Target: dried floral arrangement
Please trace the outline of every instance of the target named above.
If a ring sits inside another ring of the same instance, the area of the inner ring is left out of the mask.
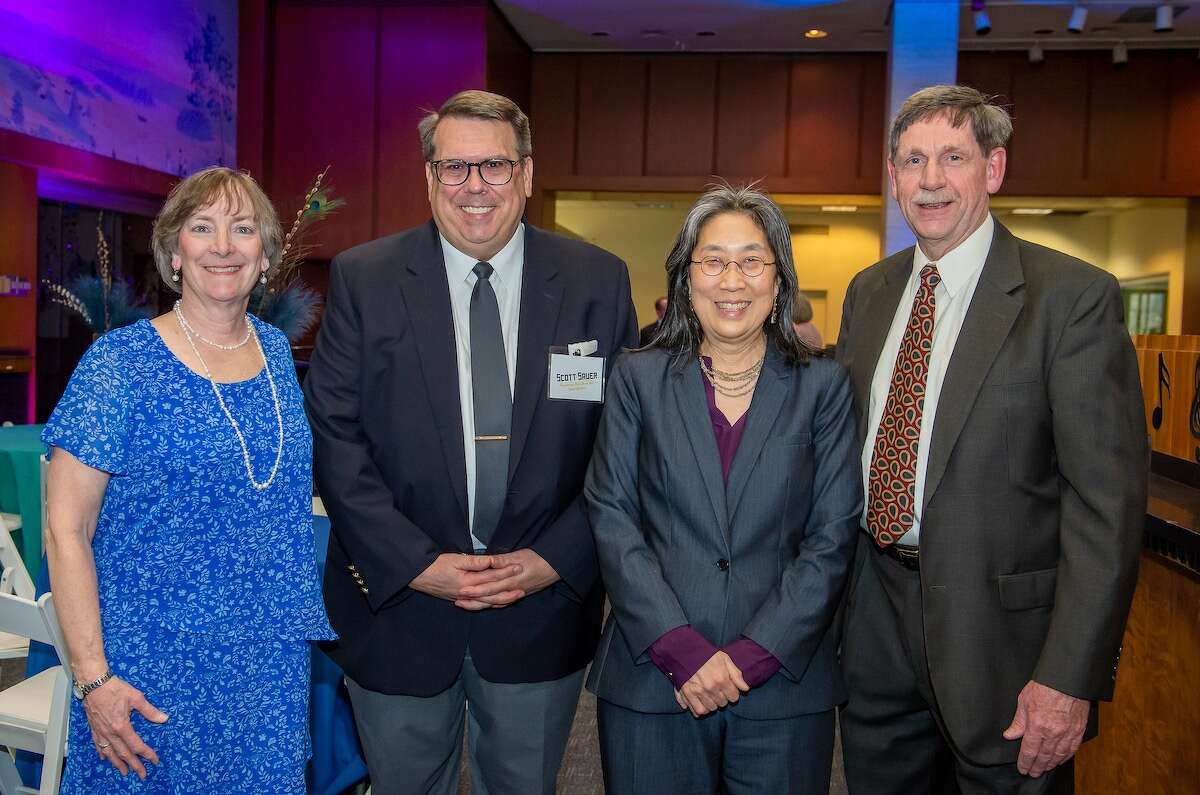
[[[306,260],[313,247],[306,239],[314,226],[327,218],[346,203],[343,199],[334,197],[331,188],[323,183],[329,169],[328,165],[315,179],[284,238],[280,264],[269,273],[267,284],[259,287],[251,294],[250,309],[258,317],[282,330],[292,343],[301,339],[315,321],[321,297],[298,278],[298,269]]]
[[[97,240],[96,276],[78,276],[65,285],[43,279],[42,284],[50,300],[79,314],[95,334],[99,335],[115,328],[119,328],[149,317],[151,313],[144,300],[135,294],[132,283],[124,279],[114,280],[114,269],[111,262],[111,251],[103,230],[103,211],[98,215],[96,228]]]

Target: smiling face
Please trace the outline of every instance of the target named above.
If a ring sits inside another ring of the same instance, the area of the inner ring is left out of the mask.
[[[435,160],[459,160],[476,163],[496,158],[518,161],[510,181],[503,185],[491,185],[484,181],[477,168],[470,168],[469,178],[462,185],[448,186],[438,181],[430,164],[426,162],[426,175],[432,213],[439,230],[456,249],[481,261],[489,260],[507,244],[523,216],[526,200],[532,194],[533,158],[521,159],[517,153],[515,131],[506,122],[450,116],[439,120],[433,139]]]
[[[184,297],[203,302],[245,302],[261,275],[269,266],[258,227],[248,198],[241,194],[231,207],[228,197],[222,195],[213,203],[200,208],[187,219],[179,233],[177,250],[172,259],[172,269],[181,272],[181,291]]]
[[[887,162],[892,193],[924,253],[932,260],[938,260],[962,242],[984,222],[989,210],[989,196],[1001,187],[1006,167],[1006,149],[997,148],[986,154],[980,150],[969,121],[955,128],[945,115],[938,115],[913,123],[900,137],[894,162]]]
[[[700,265],[693,262],[690,266],[690,291],[692,306],[701,327],[706,343],[737,347],[763,334],[763,327],[771,311],[778,288],[777,271],[775,265],[767,265],[759,275],[754,277],[745,276],[737,265],[729,264],[721,275],[715,276],[706,275]],[[739,212],[725,212],[711,217],[701,228],[690,259],[696,261],[715,256],[727,262],[732,259],[740,262],[747,257],[757,257],[773,264],[776,259],[764,233],[749,215]]]

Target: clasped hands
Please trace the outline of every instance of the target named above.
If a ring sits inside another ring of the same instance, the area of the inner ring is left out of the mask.
[[[725,651],[717,651],[692,677],[674,692],[675,697],[680,706],[689,711],[695,719],[738,701],[742,693],[748,692],[751,688],[746,682],[741,671]]]
[[[507,606],[554,583],[560,578],[556,571],[539,555],[531,549],[520,549],[509,553],[490,555],[470,555],[459,553],[444,553],[438,556],[431,565],[410,582],[411,588],[453,603],[463,609],[476,611]]]

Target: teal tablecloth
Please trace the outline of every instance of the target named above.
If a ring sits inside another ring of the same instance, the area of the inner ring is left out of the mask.
[[[10,427],[0,427],[0,511],[19,514],[23,525],[15,539],[31,578],[35,577],[42,555],[42,522],[40,457],[44,454],[45,448],[40,439],[44,425],[22,425]]]

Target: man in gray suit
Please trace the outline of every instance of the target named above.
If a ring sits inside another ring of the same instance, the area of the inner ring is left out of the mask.
[[[1073,753],[1095,730],[1095,702],[1112,696],[1123,630],[1136,578],[1146,494],[1146,432],[1136,359],[1123,323],[1120,289],[1113,276],[1064,254],[1016,238],[989,215],[989,198],[1003,183],[1011,124],[1008,113],[971,88],[936,85],[907,99],[892,125],[888,166],[893,195],[919,243],[859,273],[848,288],[837,352],[854,382],[867,504],[846,604],[842,662],[850,697],[841,714],[846,774],[851,793],[980,792],[1071,791]]]

